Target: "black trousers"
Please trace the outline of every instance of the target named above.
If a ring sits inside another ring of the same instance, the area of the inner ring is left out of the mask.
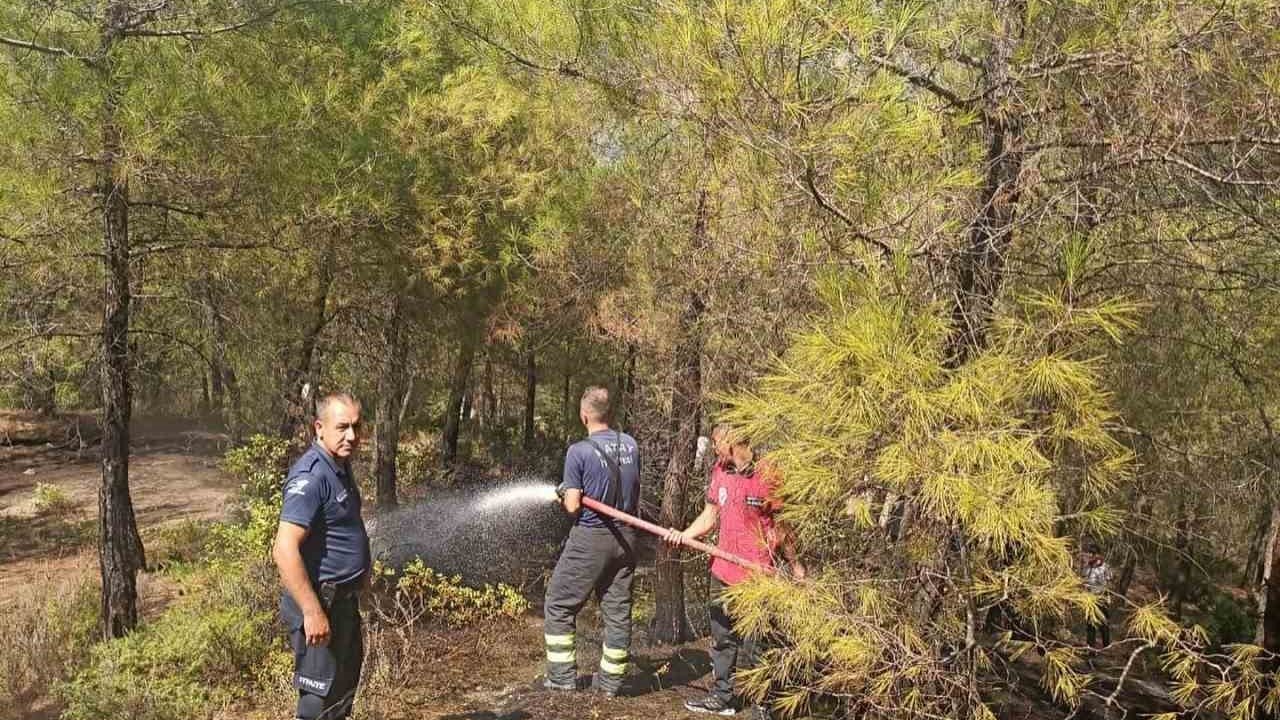
[[[1102,615],[1101,621],[1097,623],[1086,622],[1086,635],[1087,641],[1090,647],[1095,646],[1095,642],[1100,636],[1101,642],[1100,648],[1107,648],[1110,644],[1110,635],[1108,606],[1104,603],[1100,607]]]
[[[547,678],[562,685],[576,682],[576,616],[593,593],[599,598],[604,630],[604,640],[597,684],[611,693],[619,690],[628,668],[631,637],[632,588],[635,566],[635,531],[619,528],[594,528],[574,526],[558,560],[547,588],[544,607],[544,634],[547,658]]]
[[[309,646],[306,641],[301,610],[286,591],[281,598],[281,617],[288,630],[295,661],[293,684],[299,693],[296,717],[303,720],[337,720],[348,717],[351,712],[363,662],[363,633],[357,592],[340,593],[326,610],[330,626],[330,639],[326,646]]]
[[[711,584],[712,599],[709,605],[710,625],[712,638],[711,655],[713,674],[712,695],[727,704],[732,704],[734,696],[734,672],[738,669],[746,669],[756,664],[759,654],[759,644],[755,639],[743,637],[733,629],[733,619],[725,607],[721,595],[727,586],[712,575]]]

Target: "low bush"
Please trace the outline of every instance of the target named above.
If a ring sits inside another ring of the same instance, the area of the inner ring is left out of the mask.
[[[227,451],[222,466],[240,480],[240,488],[235,504],[234,522],[217,524],[212,530],[206,550],[208,559],[225,570],[245,562],[259,562],[266,559],[277,529],[282,498],[282,484],[287,471],[288,441],[255,434],[245,445]]]
[[[402,439],[399,444],[396,459],[396,468],[398,483],[407,486],[425,484],[435,468],[439,468],[438,455],[438,442],[434,436],[421,433]]]
[[[253,436],[243,445],[229,450],[224,456],[222,467],[240,481],[238,502],[242,506],[256,501],[279,502],[283,480],[287,471],[288,441],[258,434]]]
[[[56,692],[65,705],[63,720],[99,720],[103,718],[132,718],[136,720],[181,720],[204,717],[255,690],[260,669],[278,642],[271,610],[262,603],[262,592],[255,590],[253,578],[202,573],[188,581],[183,598],[153,622],[125,637],[96,645],[90,650],[87,664],[68,681],[59,685]]]
[[[223,465],[241,480],[235,520],[205,529],[179,524],[152,531],[147,548],[161,566],[180,566],[181,597],[157,618],[125,638],[90,646],[87,639],[75,647],[84,658],[69,679],[55,685],[55,693],[65,706],[64,720],[127,718],[135,720],[184,720],[222,715],[240,717],[247,705],[283,712],[294,697],[290,682],[293,661],[275,612],[281,586],[267,554],[278,523],[286,444],[257,436],[245,446],[229,452]],[[393,704],[398,695],[387,690],[412,684],[434,648],[423,642],[423,631],[521,617],[530,606],[517,590],[505,585],[467,588],[458,577],[441,575],[417,560],[398,573],[377,565],[369,609],[367,690]]]
[[[90,576],[84,575],[32,588],[0,614],[0,702],[0,720],[14,720],[30,716],[33,704],[46,697],[50,686],[72,674],[85,660],[85,649],[98,637],[100,620],[98,588]]]
[[[1252,609],[1227,593],[1214,592],[1204,623],[1205,630],[1211,643],[1217,645],[1226,645],[1253,642],[1256,622],[1256,614]]]
[[[188,567],[205,557],[214,530],[208,522],[187,519],[143,529],[142,533],[149,571],[170,570],[176,567]]]
[[[289,676],[279,669],[290,658],[275,616],[279,585],[267,552],[277,524],[287,443],[257,435],[245,445],[227,452],[223,466],[241,481],[234,522],[207,525],[183,522],[149,532],[148,555],[159,566],[181,565],[182,597],[159,617],[124,638],[99,644],[88,651],[86,664],[55,690],[65,705],[64,720],[97,720],[103,718],[132,718],[136,720],[174,720],[206,717],[245,698],[273,697]]]
[[[463,584],[460,577],[443,575],[426,566],[419,558],[398,572],[378,564],[375,568],[375,588],[381,591],[374,595],[374,610],[383,621],[395,626],[410,627],[422,624],[434,624],[457,627],[503,618],[518,618],[529,609],[530,604],[516,589],[504,584],[469,587]]]
[[[34,495],[33,502],[36,513],[42,515],[62,515],[75,510],[76,504],[62,487],[48,483],[37,483],[34,488]]]

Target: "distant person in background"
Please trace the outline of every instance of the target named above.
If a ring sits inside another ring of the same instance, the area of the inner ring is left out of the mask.
[[[333,720],[350,717],[364,657],[359,595],[370,579],[371,559],[369,540],[361,514],[361,497],[351,471],[350,461],[360,442],[360,403],[348,394],[332,394],[321,399],[317,405],[314,442],[289,471],[283,486],[283,505],[272,555],[282,580],[281,617],[288,630],[295,661],[293,683],[299,694],[295,717],[301,720]]]
[[[577,518],[547,586],[544,609],[544,634],[547,663],[545,689],[573,691],[577,689],[576,640],[576,616],[593,593],[599,598],[605,636],[598,671],[593,678],[593,689],[611,696],[619,692],[628,669],[631,638],[632,583],[635,569],[635,530],[582,506],[583,495],[633,515],[638,511],[640,491],[640,454],[634,438],[610,427],[611,408],[608,390],[602,387],[588,387],[580,401],[580,418],[589,435],[571,446],[566,453],[562,481],[557,490],[565,510]]]
[[[683,531],[671,529],[665,540],[679,546],[687,539],[700,538],[718,527],[718,548],[765,567],[774,567],[774,554],[780,550],[789,563],[792,577],[803,580],[807,572],[797,558],[789,533],[775,517],[777,503],[772,497],[776,478],[768,468],[756,463],[754,452],[747,441],[734,437],[730,428],[719,426],[711,433],[717,459],[712,469],[704,508],[700,515]],[[737,712],[734,688],[734,671],[754,666],[758,658],[758,642],[739,635],[721,597],[724,590],[747,579],[750,570],[715,557],[711,562],[712,600],[709,607],[712,637],[713,686],[706,698],[685,702],[685,708],[692,712],[731,716]],[[765,708],[759,707],[756,715],[767,716]]]
[[[1108,612],[1109,608],[1108,588],[1113,575],[1102,554],[1094,547],[1084,554],[1082,576],[1087,590],[1098,597],[1101,619],[1097,622],[1086,622],[1086,638],[1090,647],[1094,647],[1097,639],[1101,639],[1100,649],[1110,646],[1110,636]]]

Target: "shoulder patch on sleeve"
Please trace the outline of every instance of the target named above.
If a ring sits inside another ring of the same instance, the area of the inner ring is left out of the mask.
[[[285,487],[285,495],[305,495],[316,479],[309,474],[304,472],[296,475],[288,480]]]

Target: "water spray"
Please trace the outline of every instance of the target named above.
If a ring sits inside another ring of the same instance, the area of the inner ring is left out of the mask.
[[[561,512],[552,512],[558,499],[555,486],[542,478],[526,477],[482,489],[477,498],[475,487],[443,489],[432,493],[430,499],[373,517],[368,524],[375,556],[393,565],[401,565],[417,557],[446,574],[459,574],[478,582],[520,582],[512,578],[531,578],[539,574],[543,565],[554,558],[554,549],[568,527],[569,517]],[[582,506],[664,540],[670,530],[585,496]],[[687,537],[680,544],[757,572],[773,574],[773,569]],[[512,553],[510,547],[523,547],[524,552]]]

